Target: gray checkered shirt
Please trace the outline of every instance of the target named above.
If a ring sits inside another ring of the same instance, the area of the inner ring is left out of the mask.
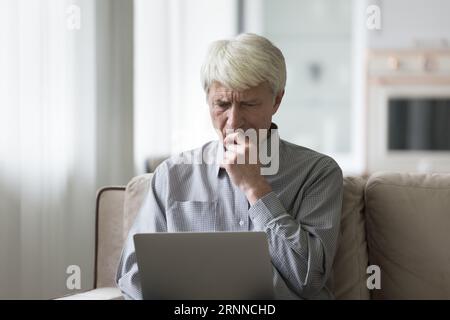
[[[273,267],[273,280],[275,297],[279,299],[326,299],[333,298],[331,291],[331,269],[337,245],[342,199],[342,191],[343,181],[341,169],[332,158],[309,149],[279,139],[279,169],[277,174],[265,176],[273,191],[258,200],[254,205],[250,206],[243,192],[232,183],[226,171],[216,162],[212,164],[187,164],[190,160],[209,154],[220,156],[223,146],[219,141],[212,141],[199,148],[168,159],[156,169],[147,195],[125,242],[117,273],[116,280],[126,299],[142,299],[142,295],[132,235],[139,233],[194,231],[198,232],[221,231],[265,231],[268,237],[270,253]]]

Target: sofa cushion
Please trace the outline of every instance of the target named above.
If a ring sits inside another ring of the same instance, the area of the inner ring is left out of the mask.
[[[110,287],[115,287],[115,276],[124,241],[144,198],[147,193],[152,174],[144,174],[134,178],[128,183],[126,187],[107,187],[100,189],[97,195],[97,220],[96,259],[95,288]]]
[[[344,177],[344,189],[342,211],[338,246],[333,267],[333,278],[334,294],[337,299],[369,299],[370,295],[366,285],[366,270],[368,263],[368,258],[364,220],[364,189],[366,180],[361,177]]]
[[[123,237],[123,242],[124,242],[139,210],[142,204],[144,199],[148,192],[151,180],[153,174],[144,174],[135,177],[128,183],[125,191],[124,210]]]
[[[68,295],[54,300],[123,300],[122,294],[119,288],[115,287],[105,287],[96,289],[76,294]]]
[[[112,287],[115,285],[114,278],[123,244],[122,236],[123,224],[123,213],[124,187],[106,187],[99,190],[97,196],[97,212],[96,253],[95,288],[108,287]]]
[[[381,290],[372,290],[372,298],[379,299],[431,299],[435,298],[450,299],[450,174],[419,174],[379,173],[370,177],[365,190],[367,232],[369,251],[369,263],[378,265],[381,270]]]

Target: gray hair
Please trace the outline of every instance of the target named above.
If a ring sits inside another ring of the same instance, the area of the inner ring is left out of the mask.
[[[264,37],[254,34],[247,33],[238,35],[235,39],[229,40],[219,40],[212,43],[209,49],[205,60],[201,70],[201,82],[206,93],[208,93],[210,86],[216,81],[234,90],[241,91],[257,86],[263,82],[267,82],[271,88],[274,94],[278,94],[285,88],[286,80],[286,68],[284,56],[280,50]]]

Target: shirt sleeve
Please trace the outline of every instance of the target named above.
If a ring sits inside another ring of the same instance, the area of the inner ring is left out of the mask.
[[[342,202],[343,186],[342,170],[331,158],[311,179],[302,199],[298,199],[294,202],[300,201],[300,205],[294,206],[293,212],[288,212],[276,194],[272,192],[259,199],[249,210],[249,215],[258,230],[264,230],[268,237],[269,247],[273,265],[279,272],[284,279],[289,288],[303,298],[314,298],[324,287],[331,272],[332,265],[337,246]]]
[[[116,275],[116,282],[122,293],[125,299],[143,299],[138,270],[134,244],[133,236],[138,233],[142,233],[163,232],[167,231],[167,226],[165,212],[165,196],[167,193],[167,181],[163,163],[155,172],[151,181],[148,193],[145,198],[125,241],[118,267]]]

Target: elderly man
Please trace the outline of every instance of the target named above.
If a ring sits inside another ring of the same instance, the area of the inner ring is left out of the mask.
[[[213,125],[219,136],[219,140],[210,142],[198,149],[186,152],[165,161],[156,169],[148,193],[126,240],[117,274],[117,283],[126,298],[141,300],[142,296],[132,236],[137,233],[195,231],[263,231],[267,234],[274,275],[273,283],[276,299],[332,299],[329,283],[339,230],[340,213],[342,200],[342,171],[332,158],[309,149],[279,139],[277,127],[272,121],[272,117],[277,111],[283,98],[286,79],[286,65],[281,51],[265,38],[254,34],[241,34],[234,39],[217,41],[212,44],[201,71],[201,76]],[[257,161],[251,161],[251,152],[255,149],[267,148],[274,164],[261,161],[260,156],[265,153],[257,152]],[[241,134],[252,130],[260,133],[255,140]],[[191,161],[199,157],[204,160],[204,155],[213,155],[216,161]],[[264,174],[262,168],[273,167]]]

